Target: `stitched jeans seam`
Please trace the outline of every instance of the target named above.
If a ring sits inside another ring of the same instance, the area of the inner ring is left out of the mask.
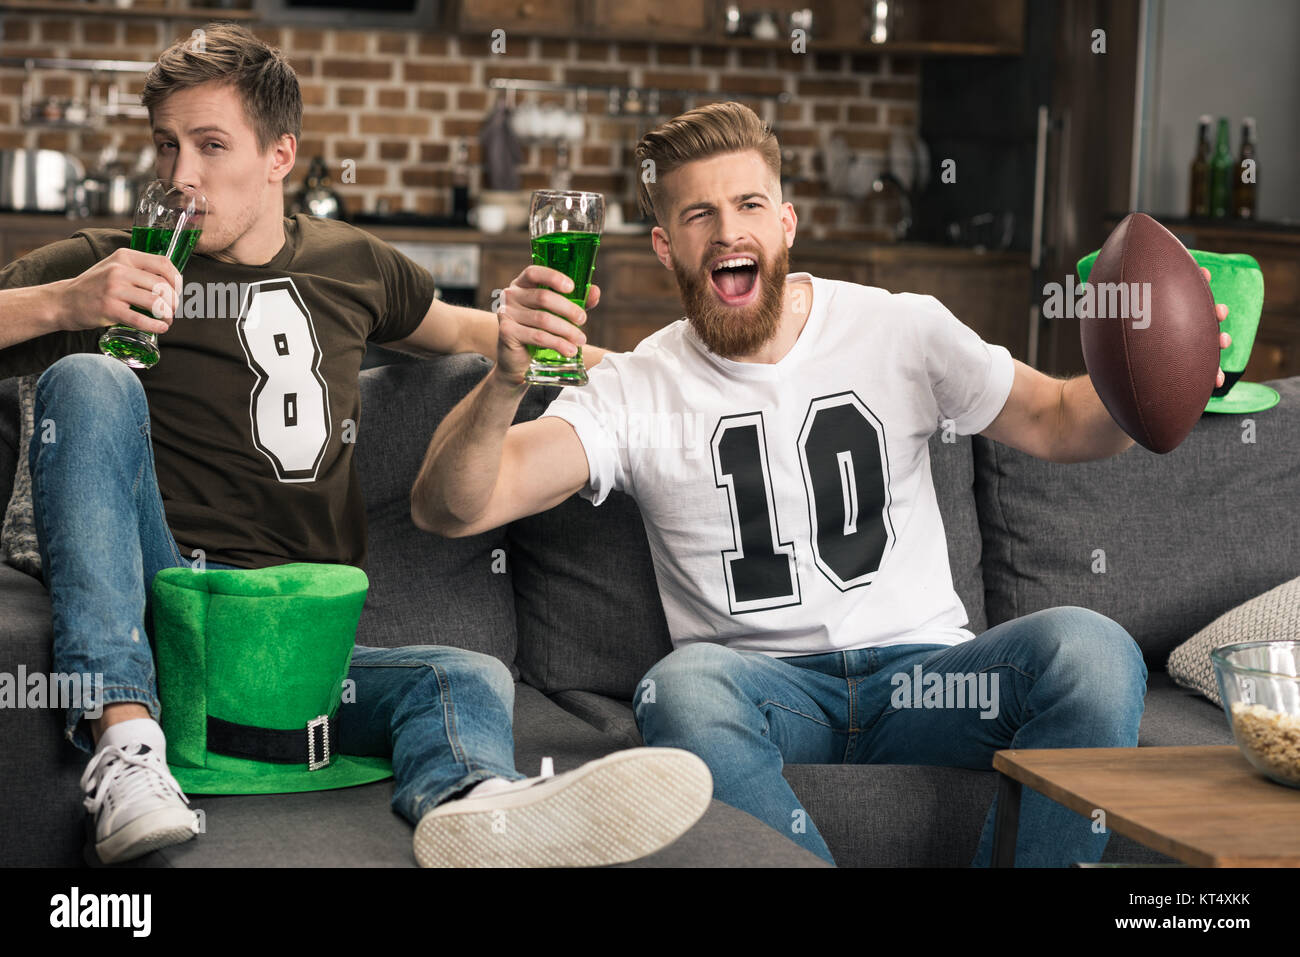
[[[771,699],[764,699],[756,704],[760,709],[766,705],[770,705],[790,713],[803,717],[832,731],[834,726],[823,720]]]

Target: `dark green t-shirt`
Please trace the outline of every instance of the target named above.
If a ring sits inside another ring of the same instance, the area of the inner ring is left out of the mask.
[[[172,329],[159,336],[160,361],[154,368],[138,373],[148,399],[156,471],[167,520],[185,558],[201,547],[209,560],[250,568],[296,561],[365,565],[366,514],[352,454],[360,422],[358,376],[367,341],[384,342],[405,338],[415,330],[433,303],[435,285],[429,273],[369,233],[340,222],[300,215],[284,220],[286,243],[270,262],[260,266],[232,264],[195,254],[183,272],[184,292]],[[74,277],[130,241],[127,230],[88,229],[40,249],[0,270],[0,288],[34,285]],[[101,329],[45,335],[0,351],[0,378],[41,371],[65,354],[97,351]]]

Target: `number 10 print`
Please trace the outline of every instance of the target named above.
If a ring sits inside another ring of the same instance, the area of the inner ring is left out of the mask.
[[[818,570],[841,591],[869,584],[895,541],[889,514],[888,464],[883,429],[877,419],[855,394],[848,392],[812,400],[797,440],[811,529],[811,546]],[[716,483],[727,492],[736,548],[722,551],[723,562],[732,614],[801,604],[799,577],[793,541],[780,541],[763,416],[758,412],[722,417],[711,441]]]

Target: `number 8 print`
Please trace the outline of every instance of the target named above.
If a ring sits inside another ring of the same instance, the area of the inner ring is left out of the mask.
[[[271,462],[281,483],[314,482],[327,446],[331,427],[327,385],[319,370],[322,354],[308,310],[290,278],[251,283],[238,324],[238,334],[250,368],[257,378],[249,400],[253,443]]]

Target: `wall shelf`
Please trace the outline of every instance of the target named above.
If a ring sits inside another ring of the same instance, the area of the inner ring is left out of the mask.
[[[231,20],[252,21],[260,18],[256,11],[215,7],[189,6],[145,7],[128,6],[123,7],[108,3],[69,3],[52,0],[4,0],[0,5],[0,13],[41,13],[88,17],[118,17],[197,20]]]

